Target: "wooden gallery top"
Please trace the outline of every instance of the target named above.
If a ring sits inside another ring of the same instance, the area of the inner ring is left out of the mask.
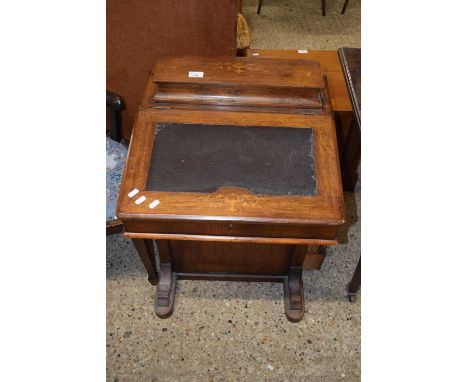
[[[154,285],[159,278],[155,312],[161,317],[167,317],[173,310],[176,279],[189,278],[282,281],[285,286],[285,310],[289,320],[298,321],[304,312],[301,271],[306,252],[321,253],[321,246],[337,244],[337,229],[344,223],[345,215],[334,122],[327,93],[327,85],[319,64],[313,61],[255,58],[163,58],[158,61],[149,82],[135,122],[117,208],[118,216],[123,222],[126,236],[132,238]],[[161,261],[161,275],[156,271],[151,239],[156,240]]]

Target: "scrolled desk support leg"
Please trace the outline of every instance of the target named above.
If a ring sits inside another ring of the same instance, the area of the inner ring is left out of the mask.
[[[157,316],[161,318],[166,318],[172,315],[174,307],[175,293],[176,289],[177,275],[172,272],[172,268],[170,263],[160,263],[161,272],[161,276],[159,280],[155,302],[155,311]]]
[[[288,275],[284,278],[284,293],[285,313],[288,320],[292,322],[298,322],[304,317],[304,308],[305,307],[304,298],[302,277],[303,265],[308,246],[300,245],[296,245],[292,253]]]
[[[156,240],[160,262],[160,266],[161,274],[159,279],[155,301],[155,312],[158,317],[162,318],[166,318],[172,315],[174,307],[175,295],[176,290],[177,274],[173,272],[172,265],[172,252],[170,244],[168,240]]]
[[[141,260],[143,263],[148,274],[148,281],[153,285],[157,285],[158,279],[158,273],[156,265],[153,241],[149,239],[132,239],[134,245],[139,255]]]
[[[303,318],[304,314],[304,298],[302,276],[302,267],[290,267],[289,275],[285,278],[284,285],[285,312],[289,321],[294,322],[299,322]]]

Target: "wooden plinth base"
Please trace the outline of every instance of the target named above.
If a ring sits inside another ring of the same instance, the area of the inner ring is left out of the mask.
[[[158,284],[156,297],[155,302],[155,311],[159,318],[166,318],[172,315],[174,307],[175,293],[176,290],[177,274],[172,271],[170,263],[161,263],[161,273]]]
[[[192,279],[267,282],[282,282],[284,286],[284,294],[285,314],[290,322],[299,322],[304,315],[304,298],[302,278],[302,273],[306,253],[313,261],[313,269],[319,269],[325,255],[324,247],[316,245],[285,245],[254,243],[230,243],[191,241],[157,240],[157,245],[160,261],[160,272],[157,272],[153,244],[151,239],[132,239],[147,271],[149,282],[157,286],[157,290],[155,302],[155,311],[158,317],[166,318],[173,314],[177,279]]]
[[[161,318],[167,318],[171,316],[174,309],[176,285],[178,279],[205,280],[249,281],[266,282],[283,282],[284,288],[284,294],[285,314],[289,321],[294,322],[298,322],[303,318],[304,312],[304,298],[302,278],[302,269],[299,267],[291,267],[290,272],[288,276],[254,275],[230,274],[224,274],[182,273],[173,272],[170,264],[162,263],[161,269],[155,301],[155,311],[157,316]]]
[[[284,279],[284,294],[285,314],[289,321],[294,322],[299,322],[303,318],[304,314],[304,298],[302,276],[302,267],[291,267],[290,269],[289,276]]]

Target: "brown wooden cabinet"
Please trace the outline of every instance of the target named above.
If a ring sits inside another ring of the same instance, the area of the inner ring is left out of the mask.
[[[107,13],[106,36],[107,62],[106,67],[107,75],[106,88],[121,95],[126,100],[126,110],[122,113],[123,137],[129,141],[133,124],[149,72],[158,58],[167,55],[236,56],[236,40],[237,0],[185,0],[181,1],[163,0],[107,0]]]
[[[159,59],[149,83],[136,120],[118,202],[118,217],[124,222],[125,236],[132,238],[148,273],[150,282],[158,284],[155,309],[158,316],[167,318],[173,311],[177,279],[206,279],[275,281],[284,283],[285,311],[289,320],[298,322],[304,315],[302,272],[305,255],[309,252],[318,268],[324,255],[323,246],[337,244],[337,229],[344,223],[345,213],[335,129],[326,82],[319,64],[313,61],[245,58],[165,58]],[[151,240],[156,240],[161,265],[158,279]]]

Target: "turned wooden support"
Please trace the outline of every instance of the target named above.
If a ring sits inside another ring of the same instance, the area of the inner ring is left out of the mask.
[[[148,280],[152,285],[156,285],[158,281],[158,273],[156,265],[153,241],[149,239],[132,239],[134,245],[139,255],[141,260],[143,263],[148,274]]]
[[[307,250],[304,261],[303,268],[309,270],[318,270],[320,269],[326,255],[326,247],[319,245],[308,245]]]

